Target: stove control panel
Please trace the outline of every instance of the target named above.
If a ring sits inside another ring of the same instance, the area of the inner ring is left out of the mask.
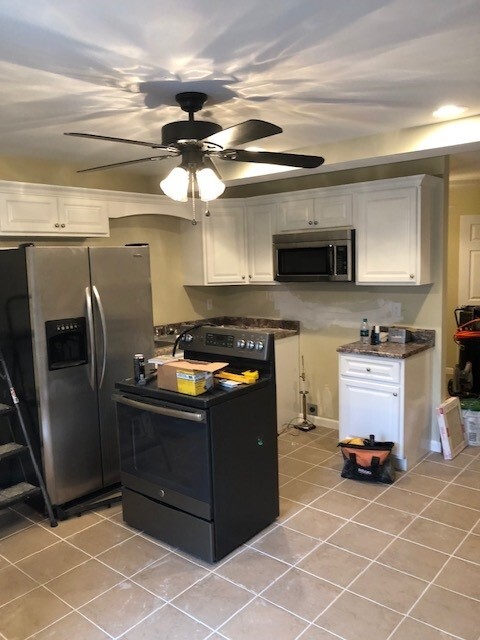
[[[180,345],[184,350],[202,353],[217,354],[221,356],[228,356],[253,360],[261,360],[268,361],[271,349],[269,345],[274,338],[269,333],[258,330],[252,331],[235,327],[220,327],[203,326],[194,328],[183,335],[180,340]]]

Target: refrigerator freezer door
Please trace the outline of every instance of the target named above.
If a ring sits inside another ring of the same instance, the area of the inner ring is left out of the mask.
[[[115,406],[112,397],[115,382],[133,376],[133,357],[135,353],[143,353],[146,360],[154,354],[152,305],[149,249],[147,245],[126,247],[93,247],[89,248],[97,359],[96,365],[97,371],[102,461],[105,487],[120,481],[118,439]]]
[[[87,318],[85,291],[90,285],[88,255],[86,248],[54,247],[26,247],[28,283],[29,295],[31,300],[30,317],[33,335],[35,380],[38,403],[39,427],[46,484],[53,504],[60,505],[102,488],[102,479],[96,390],[88,376],[94,355],[87,349],[87,363],[49,370],[47,350],[46,322],[60,319],[75,318]]]

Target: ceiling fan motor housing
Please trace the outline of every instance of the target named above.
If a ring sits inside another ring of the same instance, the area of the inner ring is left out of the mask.
[[[168,146],[176,143],[182,140],[202,140],[222,130],[222,127],[216,123],[204,121],[178,121],[166,124],[162,128],[162,144]]]

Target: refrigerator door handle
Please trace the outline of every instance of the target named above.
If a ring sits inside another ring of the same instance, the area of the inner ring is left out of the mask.
[[[91,388],[94,389],[94,379],[95,367],[94,356],[95,350],[94,333],[93,318],[92,301],[90,292],[90,288],[87,286],[85,290],[86,303],[87,317],[89,338],[90,354],[90,364],[88,377]]]
[[[104,311],[100,295],[96,286],[94,284],[92,288],[95,298],[98,307],[101,320],[101,324],[103,340],[103,358],[101,374],[99,384],[99,388],[101,388],[104,380],[106,367],[107,354],[107,350],[108,346],[107,339],[106,323]]]

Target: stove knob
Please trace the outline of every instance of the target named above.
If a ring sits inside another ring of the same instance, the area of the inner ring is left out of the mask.
[[[262,351],[264,348],[264,342],[260,341],[258,341],[255,346],[256,350],[258,351]]]
[[[243,339],[238,339],[236,344],[237,348],[242,349],[244,349],[246,345],[246,341]]]
[[[252,350],[255,348],[255,344],[254,341],[250,340],[248,340],[246,344],[247,349]]]
[[[190,343],[193,339],[193,338],[192,334],[188,333],[183,336],[183,340],[188,343]]]

